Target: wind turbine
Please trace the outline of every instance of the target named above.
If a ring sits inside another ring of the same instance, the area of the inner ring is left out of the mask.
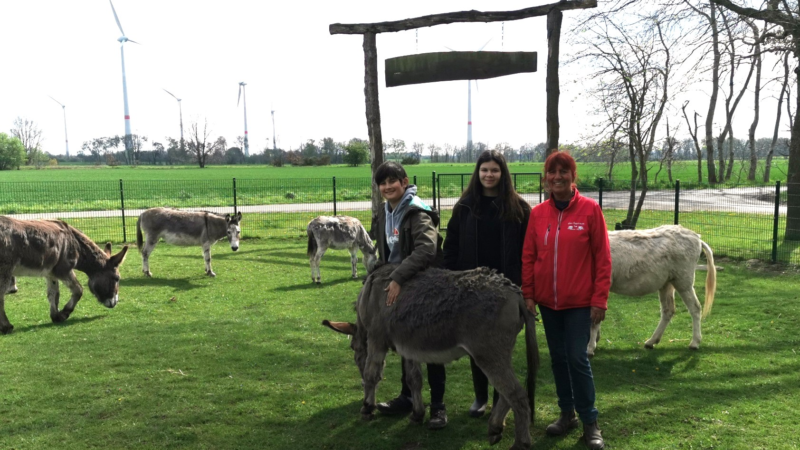
[[[181,100],[183,99],[178,98],[173,94],[165,89],[163,89],[164,91],[177,100],[179,106],[180,122],[180,128],[181,144],[183,147],[184,137],[183,128],[182,115],[182,111]]]
[[[65,137],[66,150],[66,154],[67,160],[69,157],[69,150],[67,134],[67,127],[66,120],[65,105],[62,104],[55,99],[51,96],[47,95],[62,107],[63,115],[64,119]]]
[[[277,150],[276,143],[276,138],[275,121],[274,117],[275,109],[271,110],[272,121],[273,129],[273,150]]]
[[[246,104],[246,95],[245,90],[246,82],[239,82],[239,95],[237,99],[237,108],[239,104],[239,100],[242,100],[242,97],[244,97],[243,101],[244,111],[244,151],[245,157],[249,157],[249,145],[247,125]]]
[[[472,129],[471,106],[471,84],[473,80],[468,80],[468,119],[467,142],[467,148],[470,152],[473,146],[472,137]],[[480,52],[491,42],[492,38],[491,38],[477,51]],[[448,50],[455,51],[452,48],[446,47]],[[474,80],[476,85],[477,90],[477,80]]]
[[[119,20],[112,1],[109,0],[116,22],[122,34],[122,36],[117,39],[120,43],[120,47],[122,66],[123,93],[124,107],[125,133],[125,143],[126,155],[131,155],[133,145],[132,141],[127,93],[127,86],[125,70],[124,51],[124,43],[127,42],[138,43],[126,37]]]

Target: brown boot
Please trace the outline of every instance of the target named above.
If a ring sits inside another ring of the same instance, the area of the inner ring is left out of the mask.
[[[601,434],[601,431],[598,427],[597,421],[590,424],[584,424],[584,434],[583,439],[587,447],[592,450],[600,450],[604,448],[604,441]]]
[[[559,436],[567,434],[569,430],[573,429],[578,427],[578,420],[573,409],[573,411],[566,412],[562,411],[559,418],[554,422],[547,426],[546,433],[551,436]]]

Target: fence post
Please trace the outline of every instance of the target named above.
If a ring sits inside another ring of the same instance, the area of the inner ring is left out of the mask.
[[[675,189],[675,193],[674,216],[674,224],[677,225],[679,224],[679,210],[680,188],[680,180],[676,180]]]
[[[336,176],[332,177],[333,197],[333,213],[335,217],[337,214],[337,207],[336,188]]]
[[[604,180],[603,178],[599,178],[599,196],[598,203],[602,211],[603,203],[603,194]]]
[[[413,177],[413,183],[416,187],[417,183],[417,177],[415,174]]]
[[[517,175],[515,172],[513,175],[513,185],[515,190],[517,190]],[[463,189],[462,190],[463,192]]]
[[[776,183],[775,197],[774,218],[773,228],[772,251],[772,263],[777,263],[778,232],[779,222],[780,194],[780,185],[781,183],[779,179]]]
[[[238,214],[237,213],[237,206],[238,208],[237,201],[237,194],[236,179],[234,176],[233,181],[233,197],[234,215]]]
[[[542,203],[543,199],[542,179],[541,173],[539,173],[539,203]]]
[[[123,181],[121,178],[119,181],[120,192],[121,206],[122,218],[123,238],[123,242],[127,242],[126,232],[125,215],[124,198]]]
[[[437,209],[437,202],[436,177],[436,173],[434,170],[432,173],[432,195],[433,209]]]

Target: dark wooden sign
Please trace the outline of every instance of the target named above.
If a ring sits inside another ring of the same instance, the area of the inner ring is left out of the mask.
[[[452,51],[417,54],[385,59],[385,79],[387,87],[443,81],[485,79],[520,73],[537,72],[537,52],[492,52],[488,51],[470,52],[460,52]]]

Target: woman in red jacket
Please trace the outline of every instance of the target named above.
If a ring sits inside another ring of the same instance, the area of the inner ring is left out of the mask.
[[[525,238],[522,259],[522,290],[528,309],[535,313],[535,305],[539,305],[552,362],[552,367],[561,414],[558,420],[548,426],[546,431],[550,435],[563,435],[579,425],[575,411],[584,425],[584,441],[590,449],[604,449],[603,439],[597,424],[597,410],[595,406],[595,388],[587,351],[591,324],[604,320],[611,280],[611,258],[606,224],[600,206],[592,199],[581,196],[576,187],[577,170],[574,159],[567,152],[554,152],[545,161],[546,187],[550,194],[550,199],[533,208]]]

